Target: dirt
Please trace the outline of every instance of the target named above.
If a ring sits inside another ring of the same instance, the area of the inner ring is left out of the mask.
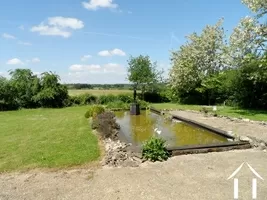
[[[45,172],[37,171],[25,173],[18,173],[4,174],[0,175],[0,200],[16,199],[39,200],[48,199],[60,199],[81,200],[85,199],[104,200],[112,200],[123,199],[127,200],[146,199],[168,199],[191,200],[199,199],[202,200],[210,199],[218,200],[233,199],[233,180],[226,180],[243,162],[248,162],[263,178],[267,178],[267,170],[266,166],[267,160],[267,153],[262,151],[254,150],[241,150],[228,152],[191,155],[186,155],[174,157],[163,163],[144,163],[138,168],[122,168],[100,169],[94,172],[89,170],[83,169],[55,172]],[[238,175],[240,187],[239,195],[242,200],[251,199],[251,181],[254,176],[245,164]],[[258,178],[258,199],[266,199],[267,193],[267,184]]]
[[[177,156],[172,158],[165,162],[147,163],[143,163],[137,168],[126,167],[122,168],[103,168],[95,170],[85,169],[76,169],[48,172],[37,170],[21,173],[6,173],[0,175],[0,200],[16,199],[39,200],[53,199],[88,200],[118,200],[155,199],[204,200],[208,199],[213,200],[220,200],[233,199],[233,179],[226,180],[243,162],[249,163],[263,179],[267,179],[267,152],[260,150],[250,149],[215,153]],[[206,119],[201,115],[189,112],[188,116],[192,119],[226,130],[231,130],[236,131],[241,135],[250,135],[265,140],[267,137],[266,127],[259,125],[256,126],[247,122],[236,124],[227,120],[216,118],[210,118]],[[239,199],[246,200],[252,199],[252,178],[257,178],[245,163],[242,168],[235,178],[239,178]],[[258,178],[257,181],[257,199],[262,200],[266,199],[267,195],[267,185],[264,180]],[[179,114],[184,116],[188,113],[184,112]]]

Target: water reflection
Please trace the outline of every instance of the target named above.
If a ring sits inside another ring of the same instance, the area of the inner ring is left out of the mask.
[[[117,120],[121,127],[121,133],[126,140],[137,146],[139,146],[145,141],[157,133],[154,131],[157,127],[161,132],[160,136],[166,140],[169,147],[174,147],[188,145],[197,145],[225,142],[228,140],[221,136],[205,130],[203,129],[197,128],[184,123],[173,123],[169,121],[164,119],[164,118],[149,111],[142,111],[140,115],[136,116],[134,115],[130,115],[129,112],[122,112],[120,111],[115,113]]]

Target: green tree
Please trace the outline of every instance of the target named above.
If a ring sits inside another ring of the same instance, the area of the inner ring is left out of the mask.
[[[11,85],[9,81],[5,78],[0,76],[0,111],[13,110],[17,109],[19,108],[19,104],[18,104],[16,96],[17,94],[13,87]]]
[[[10,78],[10,83],[13,90],[15,90],[16,94],[14,97],[20,106],[20,107],[27,108],[31,108],[38,107],[38,104],[34,101],[33,97],[39,92],[40,88],[39,80],[37,76],[33,74],[31,70],[29,69],[16,69],[12,71],[10,71],[11,80]]]
[[[64,102],[68,99],[68,94],[67,87],[59,83],[60,79],[59,76],[51,72],[44,72],[46,73],[42,73],[40,81],[41,89],[39,93],[34,97],[35,101],[39,103],[42,107],[50,107],[55,108],[64,106]]]
[[[152,91],[154,90],[156,85],[162,80],[162,76],[163,71],[159,71],[157,68],[157,64],[156,62],[152,63],[149,56],[145,56],[141,55],[137,57],[131,57],[128,61],[128,80],[133,83],[136,87],[140,88],[142,96],[143,97],[145,91]]]

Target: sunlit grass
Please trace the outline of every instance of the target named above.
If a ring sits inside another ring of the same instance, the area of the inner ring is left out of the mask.
[[[87,120],[84,116],[87,107],[71,107],[73,108],[55,109],[38,109],[14,111],[4,112],[0,112],[0,172],[3,171],[27,169],[36,168],[48,168],[67,167],[82,164],[99,159],[100,151],[98,145],[98,141],[96,136],[92,134]]]

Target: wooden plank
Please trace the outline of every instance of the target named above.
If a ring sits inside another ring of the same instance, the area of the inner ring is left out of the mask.
[[[226,147],[237,146],[250,144],[251,143],[247,142],[235,141],[237,142],[232,142],[218,143],[202,145],[190,145],[177,147],[167,148],[167,149],[171,151],[178,150],[184,150],[197,149],[214,148]]]
[[[201,149],[194,149],[180,150],[176,150],[170,151],[171,155],[174,156],[188,154],[196,154],[203,153],[216,152],[220,152],[234,150],[240,149],[239,150],[243,149],[247,149],[251,148],[251,145],[249,144],[245,144],[243,145],[230,146],[224,147],[218,147]]]

